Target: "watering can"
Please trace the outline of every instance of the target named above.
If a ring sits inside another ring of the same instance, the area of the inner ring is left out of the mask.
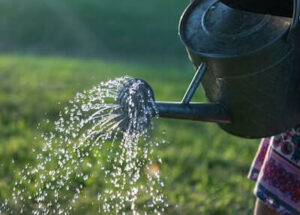
[[[300,8],[300,0],[293,0],[293,18],[250,12],[230,7],[218,0],[194,0],[185,10],[180,20],[179,27],[179,35],[186,48],[189,58],[196,71],[195,75],[188,89],[181,102],[154,102],[160,117],[215,122],[225,131],[237,136],[249,138],[258,138],[270,136],[280,133],[300,123]],[[201,84],[209,103],[194,103],[190,102],[199,84]],[[136,79],[131,82],[139,81],[144,84],[144,89],[149,89],[150,97],[154,98],[151,88],[145,81]]]

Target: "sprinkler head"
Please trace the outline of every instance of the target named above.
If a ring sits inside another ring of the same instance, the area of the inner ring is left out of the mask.
[[[119,127],[124,131],[139,132],[143,130],[150,124],[151,120],[156,114],[154,98],[153,92],[149,84],[143,80],[139,79],[133,78],[123,84],[120,88],[116,99],[115,104],[119,105],[118,109],[114,112],[120,116],[116,120],[120,122]]]

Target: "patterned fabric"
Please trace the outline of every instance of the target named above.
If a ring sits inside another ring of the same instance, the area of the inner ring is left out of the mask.
[[[261,142],[260,146],[251,167],[248,178],[257,182],[253,193],[262,201],[281,215],[300,215],[300,124],[294,128],[282,134],[269,138],[264,138]]]

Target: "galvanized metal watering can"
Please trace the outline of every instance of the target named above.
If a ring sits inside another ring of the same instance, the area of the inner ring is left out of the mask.
[[[284,131],[300,123],[300,9],[300,0],[294,0],[294,9],[292,19],[285,17],[254,13],[231,8],[217,0],[195,0],[187,8],[182,15],[179,26],[179,34],[183,43],[186,47],[189,57],[195,68],[196,73],[182,101],[177,103],[163,102],[155,102],[160,117],[217,122],[222,129],[234,135],[250,138],[256,138],[270,136]],[[200,82],[210,103],[189,103]],[[151,87],[144,82],[146,89]]]

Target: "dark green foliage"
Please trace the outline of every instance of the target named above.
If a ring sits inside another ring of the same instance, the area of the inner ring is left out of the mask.
[[[162,62],[166,60],[186,60],[184,49],[177,35],[177,25],[180,15],[187,3],[179,0],[169,0],[165,1],[157,0],[148,1],[132,0],[113,2],[109,0],[28,0],[24,1],[16,0],[0,0],[0,50],[4,51],[43,54],[56,54],[72,56],[90,57],[94,57],[98,56],[110,59],[120,58],[133,60],[158,60]]]

